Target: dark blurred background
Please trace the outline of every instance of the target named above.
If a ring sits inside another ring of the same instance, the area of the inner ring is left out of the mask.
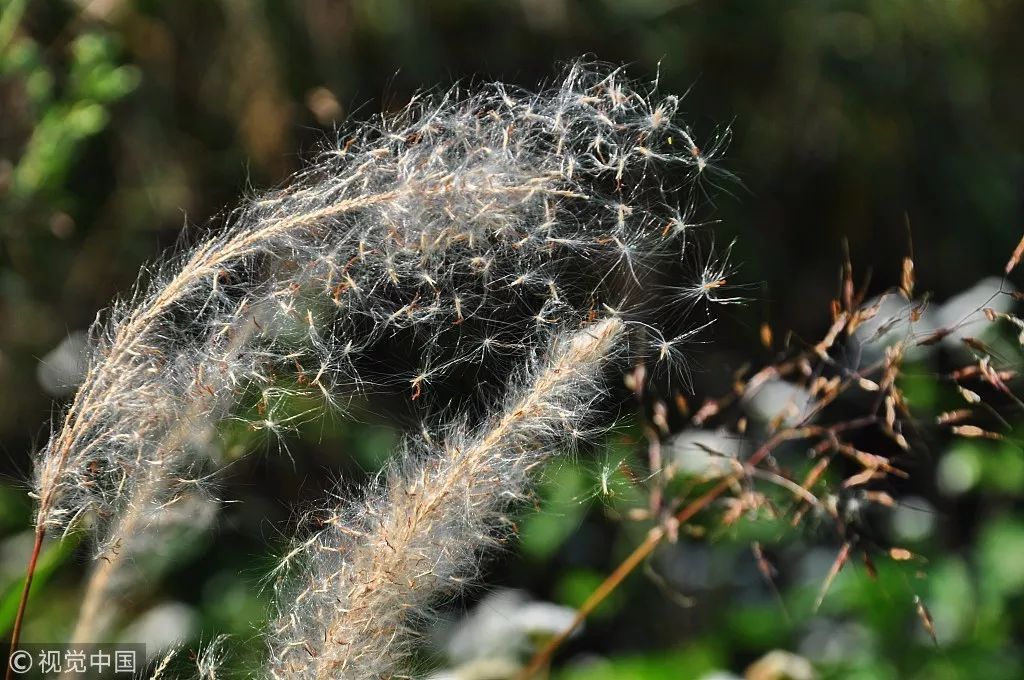
[[[0,476],[0,533],[5,537],[0,572],[0,627],[6,627],[28,540],[30,452],[45,438],[53,404],[73,377],[80,334],[112,297],[129,289],[142,265],[176,243],[184,227],[214,221],[243,196],[281,183],[324,141],[377,111],[400,108],[417,90],[498,79],[532,88],[557,76],[559,64],[583,56],[627,65],[633,78],[660,81],[661,92],[687,93],[682,108],[699,141],[733,130],[721,177],[708,184],[705,212],[721,246],[737,238],[733,255],[751,300],[695,359],[697,391],[717,385],[756,351],[760,322],[815,338],[828,325],[827,303],[837,290],[845,240],[853,264],[876,292],[899,282],[900,261],[912,251],[920,284],[942,301],[1001,271],[1024,226],[1024,3],[1008,0],[721,1],[653,0],[423,0],[233,0],[0,0]],[[927,584],[909,586],[903,574],[871,587],[855,579],[837,594],[827,616],[784,615],[780,600],[800,599],[800,583],[823,579],[833,553],[801,542],[779,552],[792,571],[810,570],[776,598],[758,574],[743,536],[720,548],[695,545],[673,569],[705,576],[671,586],[701,596],[681,607],[657,578],[639,578],[571,648],[566,657],[603,656],[578,677],[694,678],[715,667],[736,671],[773,646],[799,651],[835,677],[1021,677],[1024,627],[1024,472],[1021,452],[1010,445],[963,445],[931,452],[909,520],[918,548],[932,557]],[[192,640],[227,631],[252,639],[265,612],[259,581],[288,530],[293,501],[315,502],[337,477],[357,480],[380,464],[396,437],[383,420],[366,415],[367,424],[338,423],[288,444],[291,460],[273,443],[229,470],[222,498],[245,501],[226,510],[169,551],[156,577],[131,595],[130,616]],[[495,559],[489,583],[528,588],[535,597],[572,605],[638,535],[606,520],[607,506],[587,508],[556,500],[555,520],[526,521],[522,551]],[[42,638],[65,630],[89,552],[73,545],[55,557],[26,634]],[[586,460],[553,473],[543,499],[577,485],[582,495],[601,464]],[[918,630],[910,590],[931,596],[935,617],[946,625],[937,649]],[[947,494],[936,480],[950,455],[953,478],[971,481]]]

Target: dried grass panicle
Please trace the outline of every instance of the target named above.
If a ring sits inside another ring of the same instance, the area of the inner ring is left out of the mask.
[[[687,211],[670,204],[658,171],[673,164],[702,173],[710,161],[673,120],[678,101],[671,96],[656,101],[632,87],[619,71],[577,65],[551,90],[537,95],[495,85],[468,95],[457,90],[413,103],[403,114],[363,126],[298,176],[290,187],[250,202],[231,216],[226,226],[154,273],[132,298],[116,304],[95,327],[86,377],[41,456],[36,476],[40,525],[64,529],[85,511],[116,517],[132,490],[153,474],[189,477],[194,462],[187,454],[194,425],[218,419],[245,390],[256,390],[271,412],[281,393],[275,375],[299,376],[299,386],[335,404],[364,380],[356,368],[372,341],[410,327],[444,350],[411,375],[373,375],[374,380],[407,382],[415,394],[455,365],[480,361],[497,352],[525,357],[553,322],[582,318],[606,299],[613,271],[636,283],[661,258],[679,258]],[[269,417],[253,425],[274,430],[285,426]]]
[[[617,353],[623,322],[613,317],[574,332],[557,335],[547,356],[507,396],[503,410],[481,428],[452,427],[444,444],[409,442],[405,453],[359,501],[345,502],[318,521],[324,526],[287,557],[303,575],[285,579],[278,600],[281,611],[273,630],[270,675],[276,678],[388,678],[400,671],[416,640],[415,632],[439,597],[456,591],[474,577],[480,550],[497,541],[502,511],[526,491],[529,471],[572,439],[574,430],[591,417],[591,403],[601,392],[601,371]]]
[[[488,366],[505,375],[544,345],[553,329],[577,327],[612,308],[640,322],[658,294],[646,282],[651,269],[681,259],[689,231],[692,195],[663,187],[666,176],[697,179],[712,169],[718,141],[702,151],[675,118],[679,99],[634,86],[620,69],[577,63],[550,89],[535,94],[499,84],[420,98],[400,114],[368,122],[327,150],[286,188],[252,200],[229,216],[227,223],[169,262],[155,267],[133,296],[114,305],[94,326],[87,375],[39,458],[35,482],[38,533],[74,528],[82,516],[98,517],[100,566],[90,583],[79,629],[84,640],[96,629],[91,619],[130,550],[130,541],[186,494],[200,490],[217,464],[208,445],[220,420],[239,413],[239,401],[253,403],[250,427],[277,435],[316,414],[288,414],[283,405],[296,393],[314,395],[328,408],[343,408],[347,398],[370,386],[404,390],[416,405],[430,402],[434,386],[462,368]],[[685,313],[677,311],[670,322],[630,345],[635,354],[650,354],[672,371],[682,362],[678,346],[690,341]],[[398,338],[418,352],[416,365],[398,370],[373,361],[375,347]],[[707,288],[699,274],[692,286]]]

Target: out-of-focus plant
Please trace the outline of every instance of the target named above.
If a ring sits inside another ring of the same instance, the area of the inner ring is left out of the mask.
[[[96,30],[88,30],[73,37],[66,45],[58,44],[61,53],[55,55],[51,48],[19,32],[18,26],[28,0],[4,0],[0,22],[0,88],[24,90],[23,109],[6,111],[4,123],[9,135],[18,130],[27,131],[27,138],[5,140],[6,152],[16,151],[13,167],[9,168],[5,200],[15,209],[24,207],[34,199],[56,206],[69,198],[62,195],[62,183],[82,144],[105,127],[109,120],[108,107],[133,91],[139,82],[140,72],[136,67],[119,63],[116,39],[112,35]]]
[[[989,279],[940,306],[915,293],[914,262],[907,257],[899,286],[869,301],[857,290],[849,263],[844,267],[840,294],[831,302],[832,323],[822,340],[810,342],[788,335],[780,348],[769,325],[761,328],[761,342],[781,357],[755,372],[742,368],[725,396],[707,399],[693,411],[679,393],[671,405],[655,396],[646,409],[651,423],[643,428],[649,444],[647,460],[627,456],[600,471],[597,494],[618,508],[617,516],[645,521],[657,520],[616,569],[571,601],[580,608],[574,622],[550,639],[517,677],[527,678],[544,669],[559,646],[622,587],[627,576],[645,564],[649,569],[661,544],[681,542],[685,551],[711,537],[749,544],[751,561],[777,598],[769,607],[731,607],[724,617],[737,639],[747,636],[761,648],[787,643],[801,627],[799,616],[817,615],[817,627],[803,632],[802,649],[822,671],[867,673],[872,677],[890,677],[894,670],[870,654],[851,649],[851,634],[881,648],[890,648],[913,617],[917,619],[915,654],[889,652],[887,658],[928,667],[930,677],[943,677],[959,664],[985,668],[985,677],[1014,677],[1023,660],[1011,653],[984,657],[1004,639],[1002,606],[1024,588],[1014,564],[1024,553],[1024,534],[1018,521],[999,521],[987,527],[975,557],[977,576],[971,579],[961,558],[939,554],[926,542],[933,519],[922,501],[893,495],[899,479],[927,471],[916,458],[929,455],[936,439],[950,442],[938,468],[936,483],[951,495],[963,494],[980,483],[985,469],[992,489],[1018,490],[1022,479],[1021,399],[1015,392],[1024,358],[1024,321],[1013,312],[1020,295],[1006,277]],[[836,554],[814,553],[822,581],[812,588],[807,574],[783,592],[775,584],[781,565],[769,554],[791,554],[803,533],[825,525],[835,532]],[[665,677],[654,658],[645,660],[610,660],[606,669],[617,677]],[[618,494],[609,479],[621,476],[644,493]],[[643,396],[645,368],[641,365],[626,382]],[[764,676],[766,664],[748,667],[746,678],[796,677],[790,673]],[[1023,238],[1004,268],[1007,276],[1019,265],[1024,251]],[[849,577],[847,566],[862,561],[866,578]],[[678,434],[668,423],[682,416],[688,427]],[[939,346],[949,353],[942,364],[935,361]],[[586,673],[604,673],[600,665]]]

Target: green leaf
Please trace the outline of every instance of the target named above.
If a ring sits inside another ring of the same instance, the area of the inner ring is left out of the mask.
[[[979,560],[981,564],[981,579],[985,588],[989,588],[1002,595],[1006,596],[1019,593],[1024,589],[1024,522],[1010,519],[1000,519],[994,521],[986,527],[979,543]]]
[[[55,541],[44,547],[38,560],[30,592],[30,597],[37,595],[39,590],[43,588],[53,574],[71,555],[80,540],[80,534],[72,534],[60,540]],[[23,575],[6,586],[0,599],[0,628],[5,636],[11,629],[16,616],[25,580]]]
[[[667,652],[615,657],[598,660],[590,660],[584,664],[564,669],[553,676],[556,680],[694,680],[720,668],[725,664],[721,652],[707,642],[701,642],[682,649]]]
[[[558,602],[578,610],[603,581],[605,576],[596,571],[588,569],[573,569],[560,578],[555,587],[555,597]],[[625,596],[621,589],[616,589],[590,614],[589,619],[595,619],[608,618],[620,610],[625,603]]]
[[[523,521],[520,533],[520,544],[524,554],[538,561],[550,557],[578,526],[585,511],[584,493],[587,487],[585,476],[576,464],[566,463],[547,466],[545,479],[540,486],[539,494],[542,499],[542,511],[530,514]]]

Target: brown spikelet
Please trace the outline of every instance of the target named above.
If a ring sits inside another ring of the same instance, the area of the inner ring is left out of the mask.
[[[1012,254],[1006,265],[1004,270],[1007,275],[1011,273],[1024,257],[1024,237],[1022,237]]]

